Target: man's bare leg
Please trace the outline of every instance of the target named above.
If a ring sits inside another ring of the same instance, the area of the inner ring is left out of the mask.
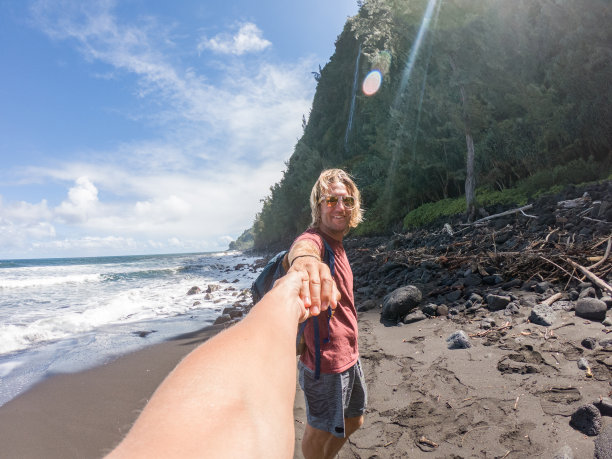
[[[363,424],[364,416],[352,418],[345,418],[345,437],[339,438],[328,432],[313,427],[307,424],[302,441],[302,449],[305,459],[332,459],[336,456],[351,434],[355,432]]]

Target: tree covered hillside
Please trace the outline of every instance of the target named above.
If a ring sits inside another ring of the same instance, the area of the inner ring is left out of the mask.
[[[311,112],[280,182],[272,186],[253,225],[255,247],[260,249],[288,242],[311,222],[308,199],[311,187],[323,168],[340,166],[351,173],[362,191],[366,220],[356,231],[361,234],[378,234],[399,230],[406,215],[423,204],[465,195],[468,154],[473,143],[475,188],[479,191],[504,190],[519,186],[531,193],[557,184],[597,179],[610,175],[612,160],[612,3],[608,0],[370,0],[361,2],[359,15],[349,19],[337,40],[335,53],[316,76],[318,83]],[[365,77],[371,70],[379,70],[383,84],[375,94],[367,96],[361,87]]]

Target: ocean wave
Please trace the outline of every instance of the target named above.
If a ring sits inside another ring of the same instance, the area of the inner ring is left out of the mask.
[[[213,301],[200,300],[197,304],[193,298],[185,294],[191,283],[184,282],[179,284],[169,283],[164,286],[152,287],[141,287],[117,292],[109,297],[94,296],[77,310],[74,305],[69,309],[51,309],[26,311],[11,318],[11,322],[0,325],[0,355],[36,347],[43,343],[70,338],[97,330],[104,327],[150,320],[164,319],[181,315],[194,310],[214,309],[219,306]],[[214,299],[225,297],[223,293],[217,292]]]
[[[123,280],[128,280],[151,279],[162,278],[169,275],[174,275],[182,271],[182,267],[170,267],[172,268],[167,268],[131,271],[125,272],[107,273],[101,275],[103,281],[111,282]]]
[[[0,279],[0,289],[16,289],[49,286],[63,284],[78,284],[90,282],[100,282],[103,278],[101,274],[70,274],[72,275],[56,276],[51,276],[37,277],[18,279]]]

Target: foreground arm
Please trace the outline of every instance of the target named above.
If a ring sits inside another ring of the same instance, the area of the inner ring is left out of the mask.
[[[161,384],[125,439],[109,457],[182,457],[240,458],[255,457],[288,458],[293,456],[294,436],[293,408],[295,392],[295,341],[297,324],[307,316],[304,304],[298,297],[306,273],[294,272],[280,279],[275,286],[249,313],[244,320],[216,336],[190,353]]]
[[[289,272],[296,271],[308,273],[308,279],[303,284],[300,294],[307,306],[310,307],[310,313],[316,316],[323,310],[330,306],[334,309],[340,296],[328,266],[322,262],[319,249],[315,243],[309,240],[302,240],[295,243],[292,247],[288,255],[288,260],[290,264]]]

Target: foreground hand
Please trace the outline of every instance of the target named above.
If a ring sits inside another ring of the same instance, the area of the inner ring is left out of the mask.
[[[328,266],[324,263],[313,257],[302,257],[295,260],[288,273],[295,272],[300,272],[305,273],[306,277],[302,277],[302,283],[300,291],[300,295],[306,307],[311,315],[316,316],[322,311],[326,310],[330,307],[334,310],[341,297],[340,293],[331,274]]]
[[[305,304],[300,294],[304,282],[308,282],[308,273],[305,271],[291,271],[286,275],[278,279],[275,283],[271,292],[273,292],[284,297],[281,301],[283,305],[295,305],[298,317],[298,322],[302,322],[310,317],[310,310]]]

